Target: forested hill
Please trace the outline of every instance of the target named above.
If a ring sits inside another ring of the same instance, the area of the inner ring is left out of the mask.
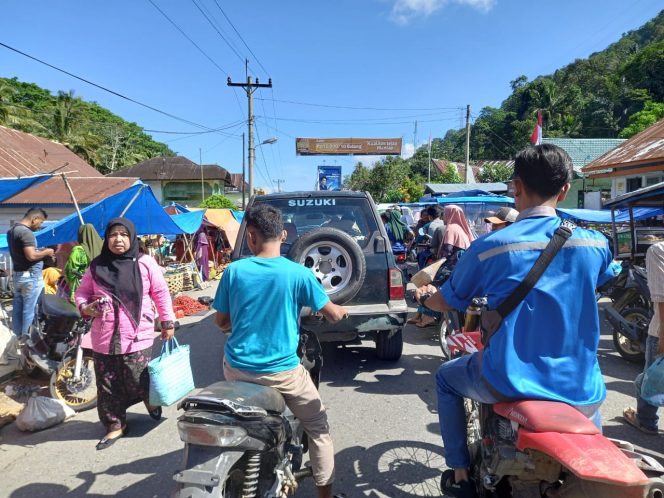
[[[59,91],[56,95],[34,84],[21,82],[16,79],[0,78],[0,125],[20,130],[62,143],[104,174],[159,155],[174,155],[173,151],[165,144],[155,141],[136,124],[128,122],[104,108],[93,102],[87,102],[69,92]]]
[[[516,151],[528,144],[538,109],[543,113],[545,137],[596,138],[630,137],[664,116],[664,10],[659,15],[637,30],[624,34],[620,40],[586,59],[578,59],[551,75],[541,76],[529,82],[525,76],[520,76],[511,81],[512,93],[499,108],[487,107],[474,116],[471,137],[471,158],[476,159],[502,159],[511,157]],[[437,157],[463,161],[465,130],[450,130],[444,138],[433,144]]]

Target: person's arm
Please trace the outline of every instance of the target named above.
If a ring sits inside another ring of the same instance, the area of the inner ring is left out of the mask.
[[[320,310],[320,312],[328,322],[335,323],[348,316],[348,313],[345,307],[332,303],[332,301],[328,301]]]
[[[660,319],[659,330],[659,341],[658,346],[657,355],[664,355],[664,302],[657,302],[653,304],[655,304],[658,309]]]
[[[224,272],[218,287],[212,306],[217,312],[214,317],[215,324],[224,332],[228,332],[232,330],[232,327],[230,311],[230,299],[229,290],[230,280],[232,277],[233,265],[230,265]]]
[[[40,250],[33,246],[27,246],[23,248],[23,252],[26,259],[31,262],[35,262],[40,261],[46,258],[46,257],[53,256],[55,252],[53,249],[49,248],[42,249]]]
[[[175,318],[172,302],[168,286],[161,270],[154,259],[150,256],[143,255],[140,260],[144,264],[143,268],[148,272],[148,277],[150,281],[150,289],[149,294],[159,314],[161,325],[161,340],[169,340],[174,336],[175,332],[174,324]]]
[[[214,317],[214,321],[217,326],[224,332],[229,332],[232,328],[230,314],[227,313],[217,312]]]
[[[416,301],[421,305],[434,311],[444,312],[454,309],[453,307],[448,304],[439,289],[430,284],[429,285],[423,286],[415,290],[414,296]]]

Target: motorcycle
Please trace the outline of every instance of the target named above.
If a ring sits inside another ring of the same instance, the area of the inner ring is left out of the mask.
[[[178,418],[178,431],[184,445],[184,469],[175,473],[176,489],[175,498],[209,497],[228,498],[283,498],[295,492],[301,480],[311,475],[311,468],[302,468],[303,454],[307,452],[307,440],[302,426],[286,406],[283,396],[275,389],[250,383],[221,381],[209,386],[196,395],[185,398],[177,407],[185,412]],[[322,363],[322,350],[316,335],[302,330],[297,354],[318,388]]]
[[[96,406],[97,398],[96,380],[89,333],[91,321],[81,317],[76,307],[67,300],[55,295],[44,295],[40,298],[36,319],[30,330],[30,337],[22,349],[22,368],[26,373],[31,374],[38,370],[50,376],[49,388],[52,397],[60,400],[76,411],[83,411]]]
[[[653,315],[653,310],[647,283],[647,275],[645,269],[627,260],[622,263],[622,270],[617,277],[597,290],[601,297],[608,297],[613,302],[604,308],[605,315],[613,329],[613,341],[617,351],[622,357],[631,362],[640,363],[644,361],[646,340],[650,321]]]
[[[465,399],[464,403],[468,432],[467,442],[471,457],[471,476],[476,484],[480,498],[524,498],[547,497],[570,498],[664,498],[664,468],[653,458],[636,452],[630,443],[606,438],[590,420],[570,405],[554,401],[526,400],[488,405]],[[448,343],[453,357],[483,350],[480,334],[478,329],[449,336]],[[443,482],[453,476],[453,470],[446,470],[442,478]]]

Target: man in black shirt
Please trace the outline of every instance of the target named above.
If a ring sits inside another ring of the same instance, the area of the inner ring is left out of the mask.
[[[47,214],[42,208],[31,208],[20,221],[15,224],[7,233],[8,244],[13,266],[13,272],[12,276],[14,291],[12,319],[12,330],[19,340],[19,345],[27,339],[29,330],[34,318],[37,301],[42,291],[44,285],[42,276],[43,260],[54,255],[54,250],[49,248],[39,250],[36,246],[36,239],[33,232],[38,230],[47,218]]]

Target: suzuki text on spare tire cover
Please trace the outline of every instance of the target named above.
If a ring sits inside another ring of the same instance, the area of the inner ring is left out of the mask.
[[[400,359],[403,346],[402,331],[407,315],[404,275],[397,265],[388,238],[373,200],[369,193],[338,191],[281,193],[253,197],[247,207],[260,203],[270,204],[281,211],[287,236],[281,247],[282,255],[309,268],[322,285],[332,301],[345,307],[348,311],[349,319],[333,324],[324,321],[307,309],[303,309],[300,322],[301,328],[316,334],[321,342],[359,343],[363,339],[374,339],[378,358],[392,361]],[[233,260],[252,256],[247,244],[246,225],[242,222],[233,255]]]

